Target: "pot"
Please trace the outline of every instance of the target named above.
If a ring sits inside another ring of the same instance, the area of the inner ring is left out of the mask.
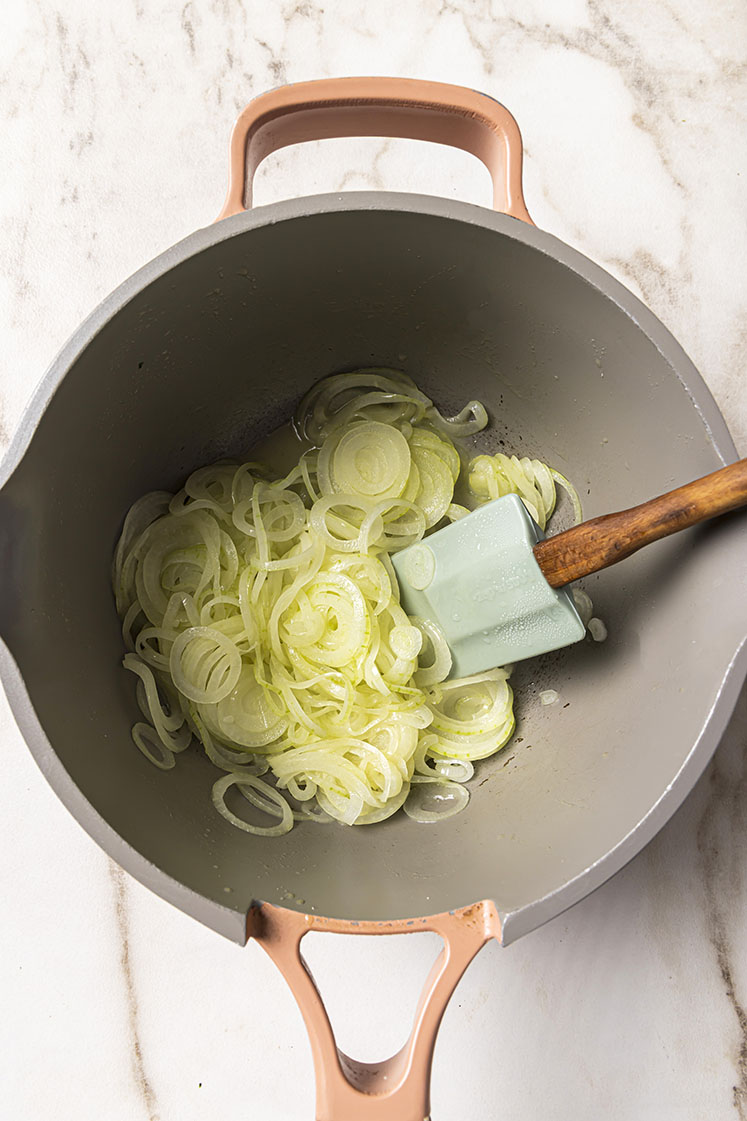
[[[562,911],[605,881],[643,847],[683,801],[715,749],[747,670],[744,524],[733,517],[665,540],[586,584],[610,635],[604,646],[583,643],[516,670],[518,734],[510,748],[481,764],[467,811],[434,827],[417,825],[403,815],[363,829],[305,826],[272,840],[238,832],[216,815],[209,797],[215,769],[199,751],[187,752],[173,772],[156,771],[133,747],[129,732],[138,714],[130,676],[121,670],[122,644],[109,583],[111,555],[126,510],[146,490],[177,487],[195,467],[244,450],[286,419],[310,383],[331,372],[374,364],[404,368],[446,412],[474,397],[485,402],[495,422],[485,444],[545,458],[577,484],[588,516],[627,506],[736,459],[735,448],[711,395],[682,349],[652,313],[601,268],[532,223],[522,197],[520,132],[508,111],[490,97],[458,87],[397,79],[339,79],[285,87],[255,99],[239,117],[231,141],[231,184],[219,222],[193,234],[141,269],[105,300],[79,328],[46,373],[0,472],[0,548],[4,577],[0,594],[0,671],[14,714],[44,774],[78,821],[122,867],[159,894],[230,939],[257,938],[285,972],[310,1031],[318,1084],[317,1118],[418,1121],[428,1114],[428,1082],[436,1031],[448,998],[471,958],[490,937],[507,944]],[[455,145],[482,158],[494,179],[495,210],[430,197],[372,192],[325,195],[246,210],[254,168],[270,151],[299,140],[356,134],[415,137]],[[359,1064],[338,1053],[323,1004],[299,953],[308,930],[379,933],[437,930],[445,946],[426,985],[410,1039],[398,1055],[382,1064]],[[561,704],[543,709],[537,694],[551,685]]]

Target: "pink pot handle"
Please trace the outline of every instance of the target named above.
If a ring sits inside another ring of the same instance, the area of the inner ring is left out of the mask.
[[[493,180],[495,209],[532,224],[522,194],[522,141],[517,122],[506,108],[488,95],[455,85],[404,78],[370,77],[326,79],[283,86],[254,98],[237,118],[230,141],[230,171],[228,193],[218,220],[241,212],[250,205],[254,172],[267,155],[285,146],[305,141],[337,137],[364,136],[400,137],[431,141],[454,146],[476,155],[487,167]]]
[[[430,1114],[430,1074],[437,1032],[448,1001],[471,960],[488,940],[500,937],[500,921],[493,902],[484,901],[462,909],[425,918],[380,922],[351,922],[295,912],[269,904],[259,904],[249,912],[248,934],[260,943],[283,974],[294,995],[304,1019],[310,1039],[316,1076],[316,1121],[424,1121]],[[351,934],[390,934],[434,931],[441,936],[445,945],[424,985],[409,1040],[397,1054],[381,1063],[359,1063],[339,1051],[323,1001],[301,953],[302,938],[311,930]]]

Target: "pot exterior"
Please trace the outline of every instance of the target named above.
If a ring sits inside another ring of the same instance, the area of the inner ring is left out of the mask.
[[[745,674],[744,531],[735,517],[661,543],[586,584],[611,636],[604,645],[581,644],[516,671],[518,739],[481,767],[467,812],[430,830],[399,816],[368,830],[306,829],[273,840],[240,835],[214,814],[209,794],[214,768],[196,752],[188,752],[169,775],[155,770],[134,750],[128,730],[138,715],[129,676],[121,671],[121,638],[109,587],[110,554],[130,502],[149,489],[176,488],[191,469],[224,456],[242,457],[257,438],[287,419],[302,392],[319,376],[365,364],[404,368],[447,412],[476,397],[485,402],[494,423],[476,446],[542,457],[576,482],[588,517],[630,505],[737,458],[726,427],[706,387],[680,347],[640,302],[598,267],[545,232],[477,207],[418,196],[367,193],[296,200],[236,216],[187,238],[124,283],[77,331],[46,375],[0,473],[0,551],[7,576],[0,597],[0,668],[15,714],[41,767],[75,816],[124,868],[184,910],[240,942],[246,937],[246,916],[255,898],[336,917],[380,920],[446,911],[489,897],[499,907],[505,942],[542,923],[599,885],[643,847],[683,800],[714,751]],[[547,686],[560,692],[560,705],[543,710],[536,695]]]

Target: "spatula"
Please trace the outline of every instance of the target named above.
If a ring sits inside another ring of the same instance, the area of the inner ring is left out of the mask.
[[[573,581],[621,561],[645,545],[747,504],[747,458],[632,508],[591,519],[555,536],[546,538],[515,493],[496,499],[392,557],[406,613],[432,621],[442,630],[452,654],[451,676],[467,676],[572,644],[583,637],[586,630],[566,586]]]

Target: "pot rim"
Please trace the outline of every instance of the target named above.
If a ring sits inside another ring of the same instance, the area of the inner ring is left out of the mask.
[[[373,191],[347,192],[296,197],[242,212],[196,230],[156,256],[124,280],[96,306],[67,339],[36,386],[0,466],[0,491],[21,461],[41,417],[68,370],[110,318],[147,286],[187,259],[244,231],[316,215],[362,211],[402,212],[436,217],[484,227],[524,243],[562,263],[603,293],[639,326],[672,368],[703,421],[712,445],[725,465],[739,457],[725,421],[706,383],[681,345],[669,330],[635,294],[598,264],[551,233],[507,215],[476,204],[413,193]]]

